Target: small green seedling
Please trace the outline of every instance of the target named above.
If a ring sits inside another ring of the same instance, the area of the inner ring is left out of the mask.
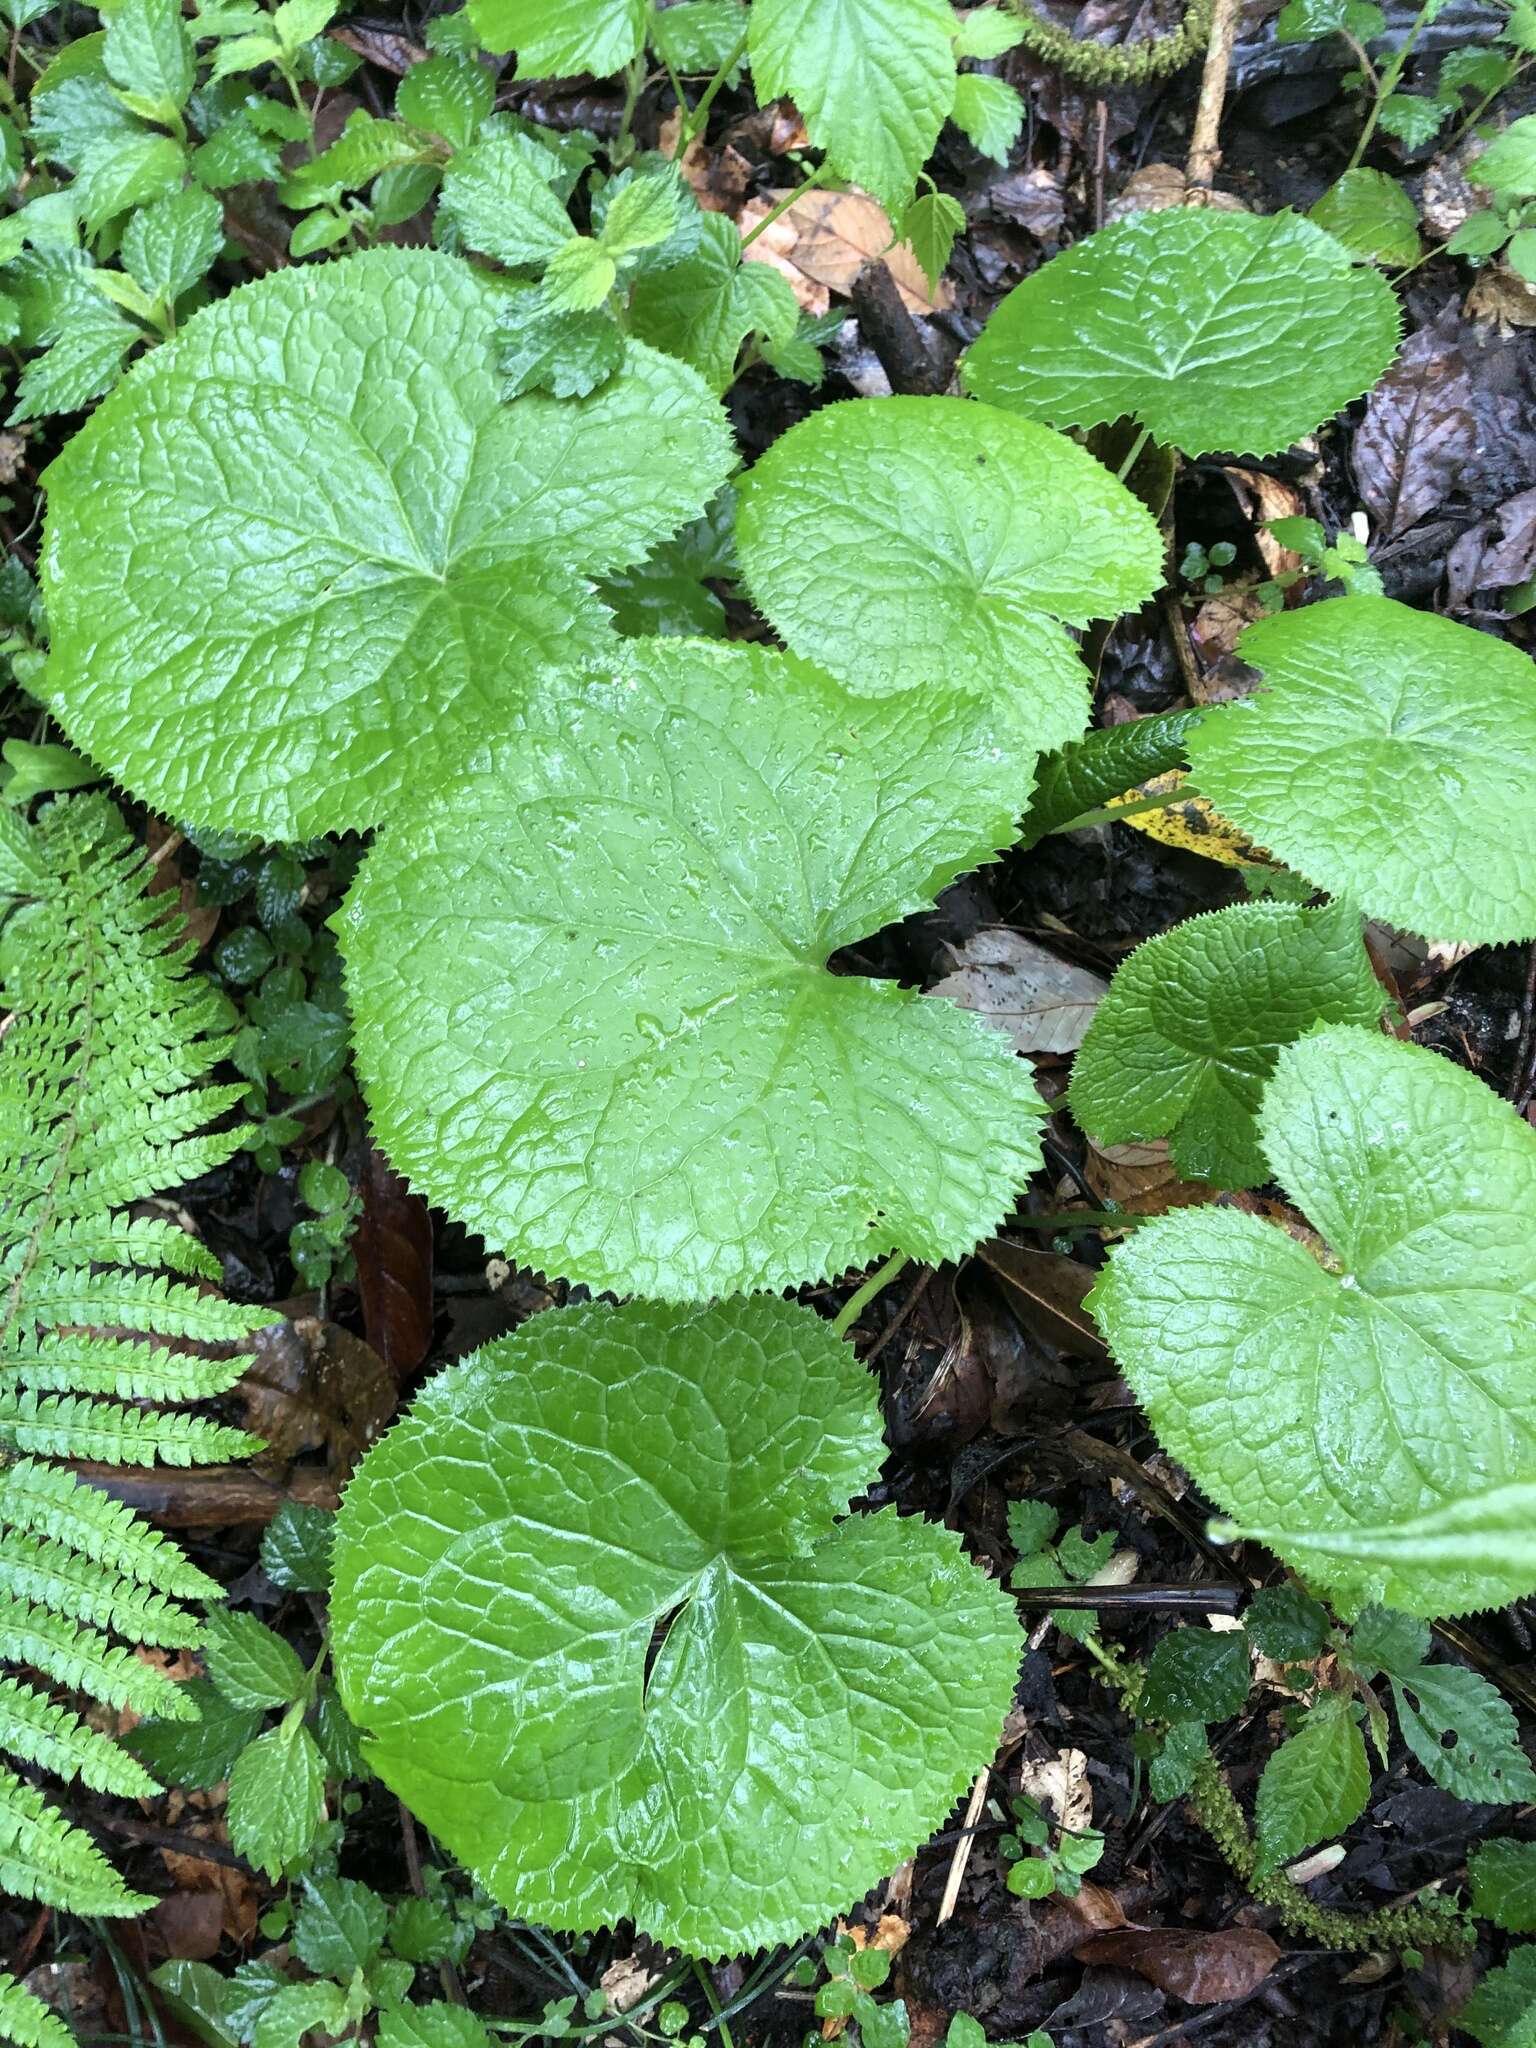
[[[999,1849],[1008,1865],[1006,1881],[1009,1892],[1015,1896],[1038,1900],[1053,1896],[1074,1897],[1081,1890],[1083,1878],[1097,1866],[1104,1849],[1104,1835],[1095,1829],[1073,1830],[1055,1826],[1043,1806],[1025,1794],[1010,1798],[1011,1827],[999,1840]]]
[[[361,1215],[362,1205],[345,1174],[333,1165],[322,1162],[309,1162],[299,1171],[298,1197],[315,1214],[292,1225],[289,1236],[289,1250],[296,1271],[305,1287],[322,1288],[333,1278],[350,1279],[356,1271],[349,1244]]]
[[[1383,589],[1380,573],[1370,565],[1366,543],[1356,534],[1340,530],[1331,543],[1322,525],[1309,518],[1298,516],[1267,521],[1267,530],[1278,545],[1301,556],[1304,570],[1285,570],[1258,586],[1256,593],[1269,613],[1281,611],[1286,593],[1302,581],[1305,574],[1317,575],[1341,585],[1346,594],[1380,596]]]

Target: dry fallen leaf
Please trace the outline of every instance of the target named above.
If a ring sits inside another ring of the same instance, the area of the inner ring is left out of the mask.
[[[930,996],[947,997],[1001,1029],[1020,1052],[1063,1054],[1077,1050],[1108,984],[1102,977],[1063,959],[1011,929],[1000,927],[979,929],[960,948],[950,947],[955,969],[927,991]]]
[[[221,1935],[242,1946],[255,1934],[260,1907],[257,1883],[247,1870],[178,1851],[161,1850],[161,1859],[177,1890],[156,1911],[156,1923],[168,1955],[205,1960],[218,1946]],[[227,1832],[222,1820],[195,1821],[183,1831],[190,1836],[227,1846]],[[203,1950],[171,1943],[206,1940],[210,1926],[214,1929],[212,1949]],[[183,1902],[167,1914],[168,1925],[160,1917],[178,1901]]]
[[[890,217],[871,196],[853,189],[840,193],[814,191],[803,194],[743,252],[748,260],[768,261],[786,276],[803,308],[816,316],[829,310],[831,293],[847,296],[864,265],[877,256],[886,261],[909,313],[929,314],[953,304],[953,287],[943,278],[933,294],[911,250],[904,244],[894,245]],[[737,218],[744,235],[750,232],[787,194],[774,190],[750,202]]]
[[[1149,163],[1137,170],[1105,208],[1106,223],[1125,219],[1136,213],[1167,210],[1185,205],[1188,190],[1184,172],[1180,167],[1166,163]],[[1215,210],[1249,211],[1237,195],[1211,191],[1204,203]]]
[[[1134,1214],[1148,1216],[1165,1213],[1169,1209],[1210,1203],[1217,1191],[1204,1183],[1182,1179],[1174,1166],[1167,1139],[1102,1147],[1088,1142],[1082,1171],[1097,1197]]]
[[[1082,1832],[1093,1824],[1093,1797],[1088,1775],[1088,1760],[1085,1752],[1069,1747],[1050,1758],[1039,1761],[1024,1760],[1020,1767],[1020,1791],[1051,1811],[1059,1827],[1074,1832]]]
[[[1302,569],[1304,565],[1299,554],[1278,544],[1267,530],[1267,523],[1282,517],[1300,516],[1306,512],[1302,493],[1293,484],[1259,471],[1232,466],[1224,472],[1254,531],[1254,537],[1267,573],[1272,577]]]
[[[253,1363],[233,1391],[245,1408],[244,1425],[267,1446],[251,1464],[263,1475],[272,1476],[303,1451],[325,1448],[331,1472],[344,1478],[394,1414],[398,1393],[393,1379],[372,1347],[336,1326],[309,1316],[271,1325],[255,1334]]]
[[[1079,1961],[1131,1969],[1166,1993],[1193,2005],[1215,2005],[1247,1996],[1267,1977],[1283,1953],[1269,1935],[1258,1929],[1235,1928],[1213,1932],[1171,1929],[1137,1929],[1129,1927],[1095,1934],[1073,1952]]]
[[[607,1999],[607,2010],[614,2014],[624,2013],[637,2004],[659,1979],[662,1973],[658,1965],[647,1962],[636,1952],[613,1961],[601,1974],[599,1984]]]
[[[1536,326],[1536,288],[1504,265],[1495,263],[1480,272],[1465,302],[1464,310],[1469,316],[1494,323],[1504,333]]]
[[[999,1238],[979,1246],[976,1256],[999,1280],[1012,1312],[1034,1336],[1064,1352],[1103,1362],[1109,1355],[1095,1323],[1082,1304],[1096,1277],[1095,1270],[1059,1252],[1032,1250]]]

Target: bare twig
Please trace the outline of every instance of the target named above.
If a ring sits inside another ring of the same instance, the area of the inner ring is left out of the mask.
[[[905,306],[892,273],[883,261],[876,257],[863,266],[849,293],[862,338],[871,346],[885,371],[894,392],[901,395],[933,396],[941,392],[945,380]]]
[[[426,1898],[426,1888],[414,1818],[404,1801],[398,1801],[403,1852],[412,1893],[419,1898]],[[467,1997],[453,1962],[445,1958],[439,1965],[439,1975],[445,1994],[449,2001],[461,2007],[467,2007]]]
[[[1220,161],[1219,134],[1241,4],[1241,0],[1216,0],[1209,44],[1207,48],[1186,170],[1186,204],[1208,204],[1215,173]]]
[[[943,1926],[954,1913],[975,1838],[975,1832],[984,1804],[990,1781],[990,1769],[983,1768],[976,1779],[952,1856],[944,1891],[934,1925]]]

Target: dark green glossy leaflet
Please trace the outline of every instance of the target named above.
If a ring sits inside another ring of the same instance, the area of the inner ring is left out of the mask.
[[[1181,766],[1188,760],[1187,738],[1206,714],[1204,706],[1160,714],[1090,731],[1075,743],[1045,755],[1037,765],[1037,787],[1022,825],[1021,840],[1027,847],[1148,780]]]
[[[372,849],[340,919],[362,1080],[380,1145],[417,1187],[520,1262],[598,1288],[684,1301],[826,1277],[898,1249],[928,1261],[960,1255],[993,1231],[1039,1158],[1031,1071],[997,1032],[949,1002],[826,967],[832,954],[931,902],[939,889],[1007,844],[1029,788],[1032,753],[996,706],[939,692],[860,700],[784,654],[672,639],[629,643],[619,661],[543,685],[523,725],[486,751],[487,769],[401,818]]]
[[[1192,455],[1227,448],[1261,456],[1292,444],[1370,388],[1393,360],[1400,335],[1395,298],[1383,278],[1355,265],[1348,252],[1322,229],[1289,213],[1268,216],[1176,207],[1135,216],[1095,234],[1048,262],[1005,297],[964,362],[965,384],[979,398],[1059,427],[1090,427],[1131,415],[1160,443]]]
[[[1536,1133],[1481,1082],[1436,1054],[1341,1025],[1284,1048],[1264,1094],[1258,1128],[1272,1171],[1333,1249],[1326,1265],[1280,1228],[1238,1211],[1204,1207],[1153,1220],[1115,1251],[1089,1302],[1163,1444],[1242,1528],[1270,1531],[1276,1551],[1347,1613],[1372,1600],[1421,1616],[1502,1605],[1536,1587],[1529,1544],[1502,1557],[1446,1537],[1395,1550],[1380,1538],[1381,1525],[1412,1524],[1480,1492],[1536,1482],[1536,1248]]]
[[[1006,1594],[968,1562],[951,1532],[893,1511],[837,1519],[877,1473],[882,1451],[875,1383],[822,1319],[795,1304],[761,1298],[690,1312],[643,1304],[550,1311],[438,1377],[359,1468],[339,1517],[333,1617],[337,1678],[378,1773],[511,1912],[560,1929],[589,1930],[628,1917],[653,1938],[708,1956],[794,1938],[843,1909],[917,1847],[992,1753],[1017,1675],[1022,1635]],[[647,1670],[656,1625],[665,1637]]]
[[[1254,1186],[1270,1177],[1254,1118],[1281,1046],[1322,1023],[1374,1024],[1386,1001],[1361,940],[1359,914],[1346,903],[1315,908],[1251,902],[1195,917],[1145,943],[1121,965],[1091,1022],[1073,1065],[1070,1099],[1074,1117],[1102,1144],[1169,1136],[1180,1173],[1230,1188]]]
[[[45,691],[75,742],[142,799],[178,820],[290,839],[378,822],[409,788],[451,775],[485,733],[506,726],[539,663],[602,651],[613,633],[590,579],[631,565],[710,501],[734,460],[726,416],[692,369],[637,344],[603,389],[580,401],[499,397],[495,287],[462,260],[429,250],[380,249],[313,269],[296,267],[243,288],[191,320],[176,341],[143,360],[51,466],[43,584],[53,638]]]

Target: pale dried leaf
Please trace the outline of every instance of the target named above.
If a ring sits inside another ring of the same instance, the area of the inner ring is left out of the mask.
[[[930,989],[930,995],[946,997],[981,1015],[1004,1032],[1020,1052],[1065,1054],[1076,1050],[1108,985],[1102,977],[1066,961],[1006,927],[979,930],[963,946],[953,950],[955,969]]]

